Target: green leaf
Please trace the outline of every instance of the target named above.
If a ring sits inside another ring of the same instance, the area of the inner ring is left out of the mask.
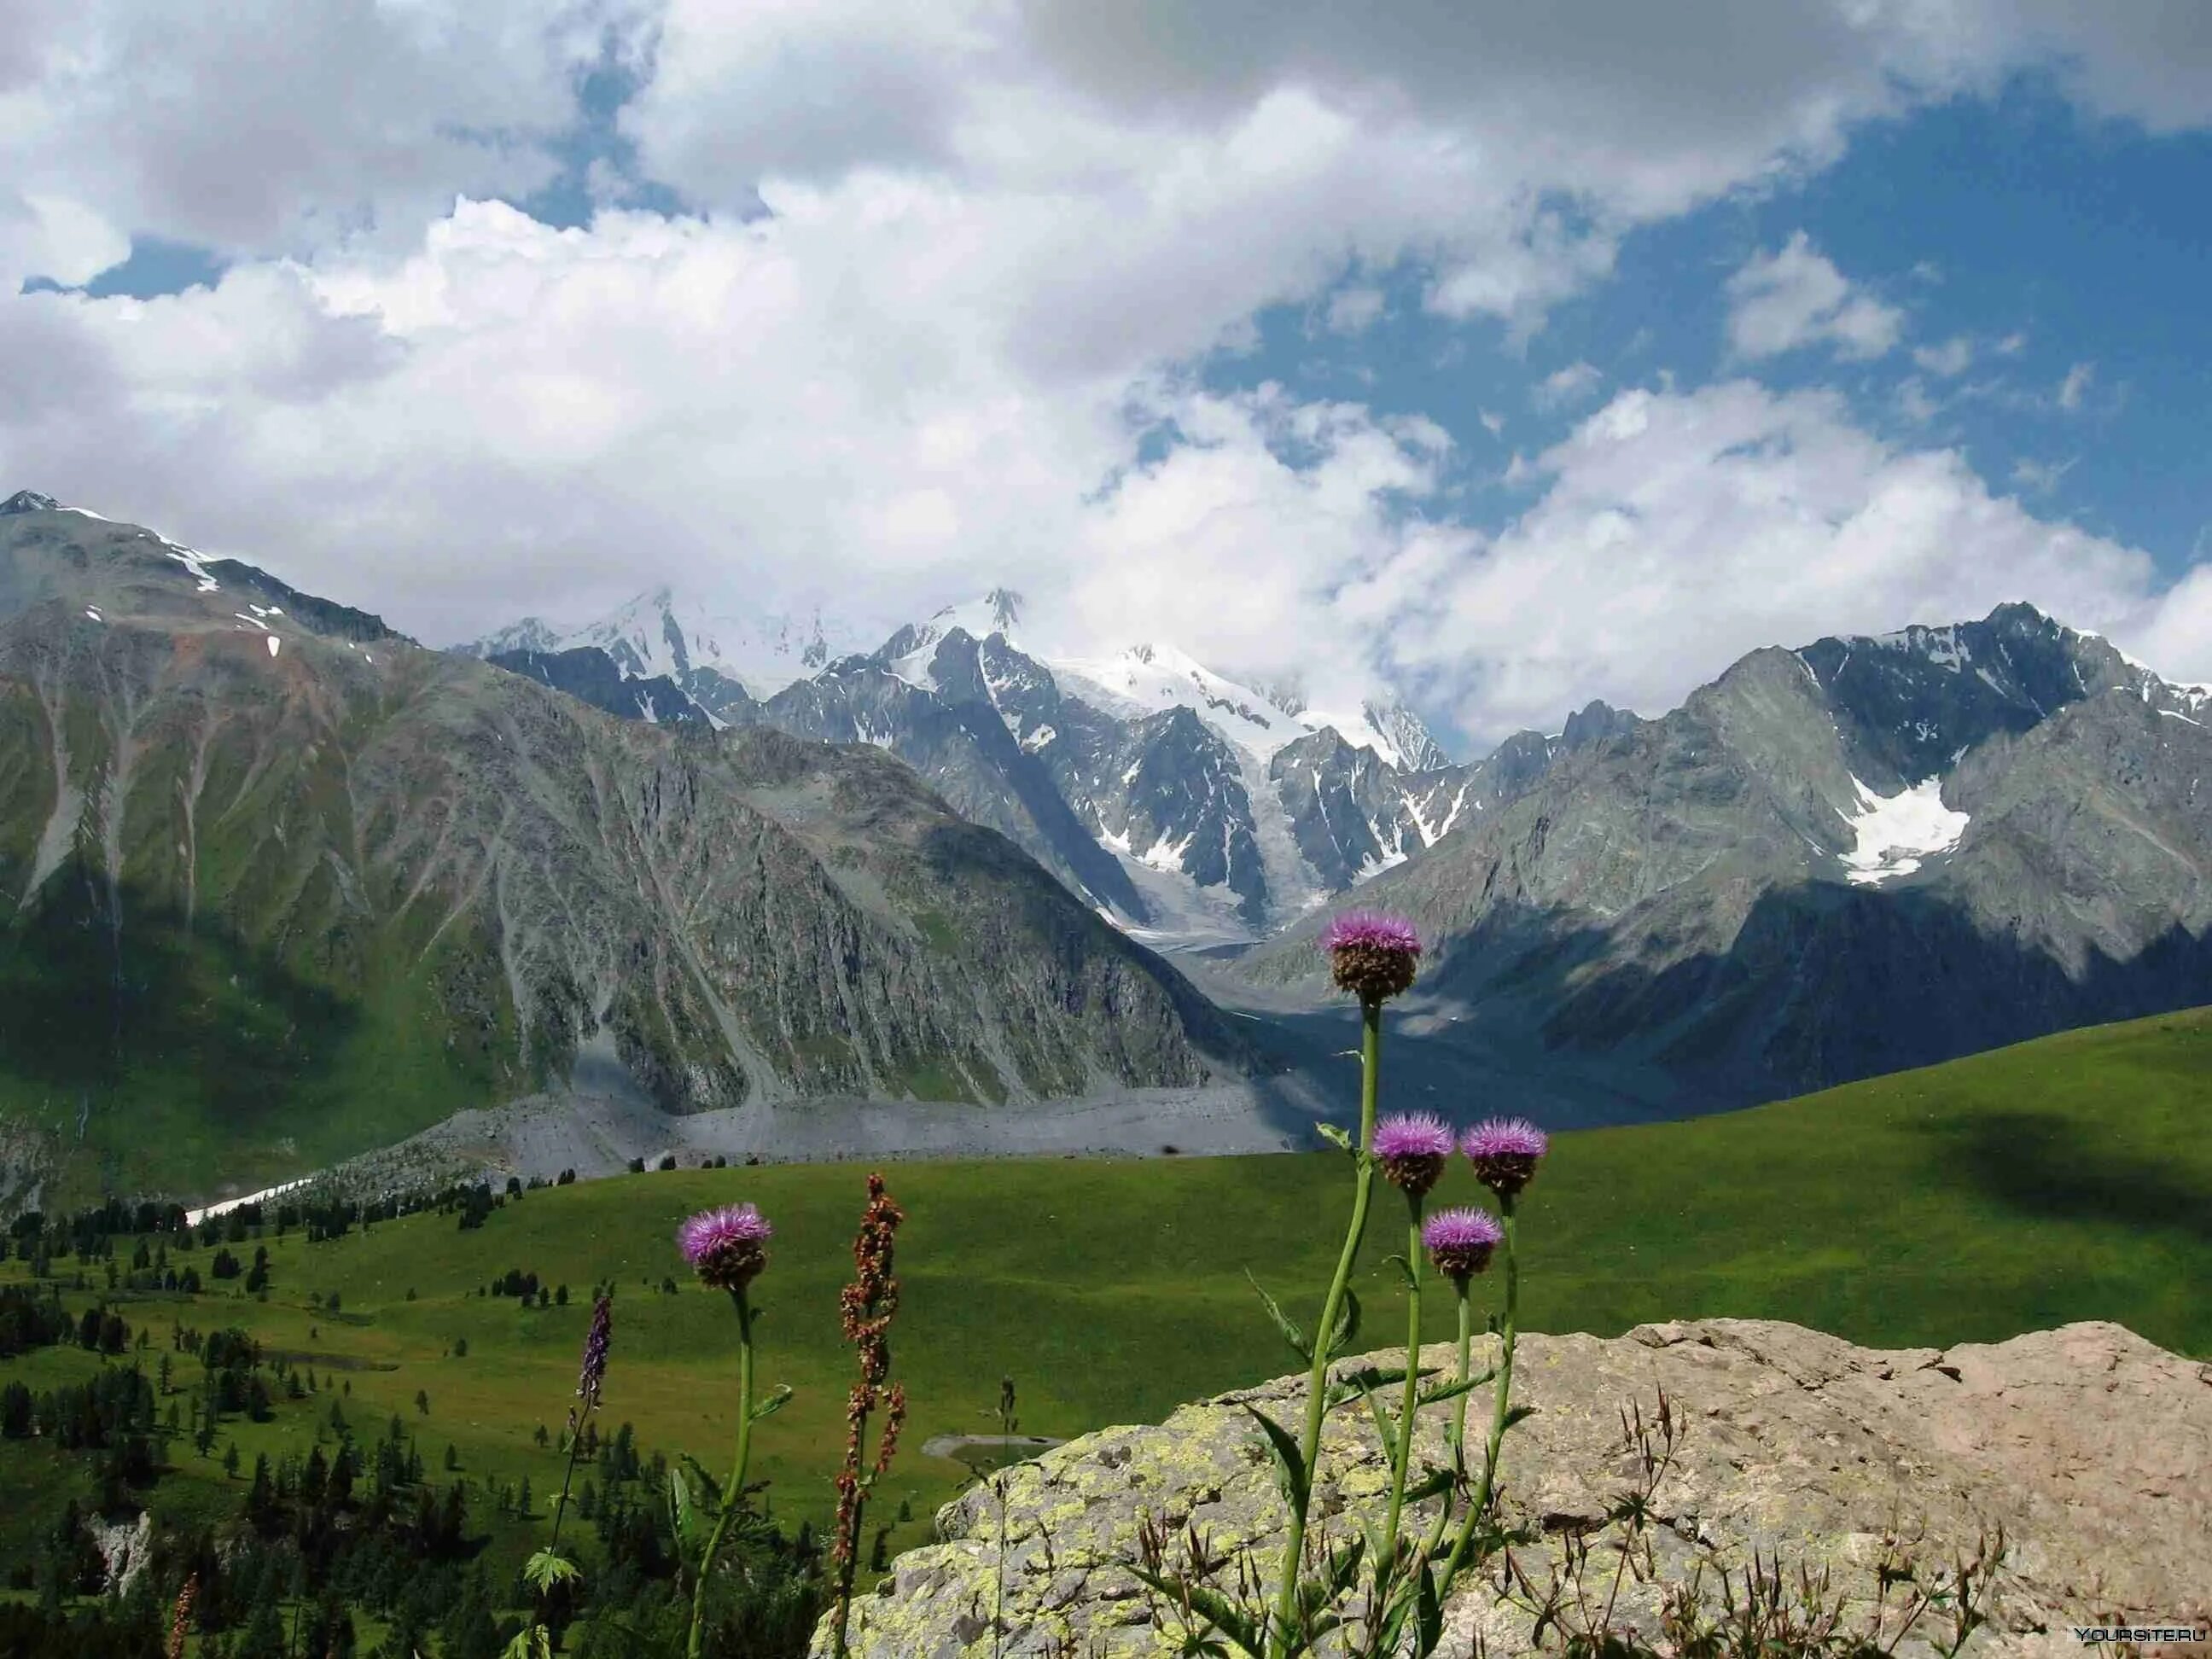
[[[581,1579],[580,1570],[573,1563],[549,1550],[541,1549],[529,1558],[523,1570],[523,1577],[542,1594],[550,1590],[556,1583]]]
[[[1187,1599],[1191,1607],[1230,1637],[1253,1659],[1264,1659],[1263,1641],[1256,1624],[1248,1613],[1227,1596],[1206,1586],[1189,1583],[1180,1578],[1133,1566],[1127,1569],[1134,1578],[1178,1603]]]
[[[1410,1291],[1418,1291],[1419,1287],[1418,1279],[1407,1257],[1401,1254],[1393,1254],[1384,1258],[1385,1263],[1397,1267],[1407,1288]]]
[[[1364,1390],[1366,1401],[1385,1451],[1395,1462],[1398,1428],[1395,1415],[1382,1403],[1380,1396],[1371,1389]]]
[[[1324,1397],[1324,1413],[1331,1412],[1359,1397],[1364,1389],[1382,1387],[1402,1382],[1406,1374],[1401,1367],[1378,1367],[1370,1365],[1353,1372],[1344,1374],[1330,1385]],[[1422,1376],[1433,1375],[1438,1368],[1430,1366],[1420,1372]]]
[[[1344,1130],[1331,1123],[1322,1122],[1316,1125],[1318,1133],[1331,1143],[1344,1152],[1356,1153],[1356,1149],[1351,1138]]]
[[[1442,1629],[1441,1606],[1431,1563],[1425,1558],[1421,1564],[1416,1603],[1419,1638],[1417,1650],[1424,1654],[1433,1653],[1441,1641]]]
[[[1242,1407],[1261,1426],[1273,1451],[1288,1493],[1295,1507],[1302,1512],[1307,1506],[1310,1492],[1309,1479],[1299,1445],[1285,1428],[1247,1402]]]
[[[1312,1356],[1311,1346],[1301,1330],[1258,1282],[1248,1267],[1245,1275],[1280,1334],[1299,1356],[1310,1362]]]
[[[695,1502],[684,1468],[678,1467],[670,1469],[670,1495],[674,1529],[679,1542],[688,1545],[693,1541],[697,1525]]]
[[[1493,1368],[1472,1376],[1463,1382],[1456,1381],[1423,1391],[1419,1396],[1419,1404],[1425,1407],[1456,1397],[1492,1381],[1497,1373]]]
[[[1446,1469],[1434,1468],[1427,1471],[1419,1481],[1409,1484],[1404,1496],[1406,1504],[1416,1504],[1450,1491],[1455,1482],[1454,1472]]]
[[[766,1418],[781,1408],[793,1396],[793,1390],[787,1385],[780,1385],[775,1392],[765,1400],[756,1404],[750,1413],[751,1420],[757,1420]]]
[[[681,1546],[695,1550],[703,1544],[711,1518],[720,1513],[721,1500],[718,1486],[691,1455],[680,1453],[678,1465],[670,1470],[672,1514],[677,1539]]]
[[[1330,1565],[1331,1594],[1333,1599],[1344,1594],[1349,1589],[1357,1574],[1363,1554],[1368,1547],[1366,1540],[1355,1538],[1333,1554]]]
[[[517,1632],[502,1652],[502,1659],[552,1659],[549,1632],[544,1626],[530,1626]]]
[[[1346,1285],[1344,1293],[1344,1304],[1340,1312],[1335,1330],[1327,1349],[1330,1358],[1334,1358],[1346,1352],[1356,1336],[1360,1327],[1361,1311],[1357,1295]]]

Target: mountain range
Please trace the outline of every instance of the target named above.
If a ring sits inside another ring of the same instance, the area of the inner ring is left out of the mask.
[[[1638,720],[1559,759],[1512,801],[1361,890],[1362,901],[1407,914],[1438,944],[1423,981],[1429,992],[1493,1021],[1528,1021],[1553,1048],[1655,1063],[1717,1102],[1766,1099],[2005,1044],[2056,1030],[2212,1002],[2212,688],[2170,684],[2100,639],[2014,603],[1977,622],[1753,652],[1660,720]],[[1253,981],[1319,985],[1324,969],[1308,921],[1249,953],[1237,971]]]
[[[1755,652],[1653,720],[1594,702],[1553,733],[1520,732],[1480,761],[1454,765],[1409,710],[1382,702],[1332,716],[1152,644],[1097,659],[1043,659],[1019,648],[1018,599],[1002,591],[908,629],[720,717],[832,742],[877,744],[903,757],[963,813],[1000,830],[1121,927],[1162,944],[1257,939],[1216,994],[1243,985],[1322,994],[1327,981],[1313,939],[1347,902],[1404,909],[1437,944],[1424,988],[1473,1022],[1536,1029],[1550,1050],[1659,1069],[1699,1102],[1741,1104],[1962,1054],[2067,1027],[2212,1000],[2212,832],[2199,782],[2212,773],[2212,689],[2169,683],[2104,641],[2016,603],[1976,621]]]
[[[1250,1068],[1247,1042],[1171,966],[1105,922],[1004,838],[958,816],[890,755],[800,742],[777,731],[610,718],[527,677],[415,645],[368,614],[307,599],[264,574],[25,492],[0,503],[0,1117],[11,1176],[81,1192],[164,1190],[291,1172],[400,1138],[455,1110],[560,1085],[584,1056],[615,1062],[666,1111],[830,1097],[1020,1103],[1122,1087],[1190,1085]]]
[[[1328,915],[1372,904],[1411,915],[1430,944],[1400,1073],[1441,1093],[1633,1075],[1638,1112],[1745,1104],[2086,1024],[2212,1001],[2212,689],[2176,684],[2024,604],[1969,622],[1754,651],[1656,719],[1599,704],[1455,763],[1407,709],[1382,700],[1337,711],[1215,672],[1164,642],[1077,659],[1024,649],[1019,596],[1001,589],[860,648],[832,618],[732,623],[660,590],[580,630],[526,620],[465,647],[429,651],[367,611],[301,592],[270,574],[25,492],[0,507],[0,1184],[164,1191],[288,1175],[404,1138],[461,1109],[558,1092],[595,1067],[669,1113],[933,1100],[1000,1106],[1242,1085],[1294,1062],[1340,1097],[1342,1041],[1316,939]]]
[[[787,648],[799,635],[781,621],[744,635],[661,587],[599,623],[562,631],[529,617],[455,650],[531,676],[624,717],[769,726],[817,741],[878,745],[902,758],[964,816],[1003,832],[1108,917],[1142,939],[1255,940],[1435,842],[1465,817],[1492,810],[1538,775],[1552,756],[1613,729],[1624,716],[1595,704],[1558,734],[1523,733],[1476,765],[1454,765],[1413,710],[1388,700],[1337,712],[1310,707],[1294,687],[1248,684],[1214,672],[1169,643],[1140,643],[1103,658],[1045,657],[1022,648],[1020,596],[1004,588],[898,629],[875,648],[828,656],[832,633],[817,617],[799,653]]]

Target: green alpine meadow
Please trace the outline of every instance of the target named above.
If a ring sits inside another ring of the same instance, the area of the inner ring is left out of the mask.
[[[44,1395],[131,1365],[169,1376],[153,1405],[160,1474],[145,1495],[161,1524],[218,1526],[240,1508],[261,1458],[273,1467],[399,1434],[434,1484],[464,1483],[493,1625],[537,1616],[519,1571],[550,1534],[564,1428],[596,1295],[611,1297],[613,1332],[594,1439],[634,1450],[645,1472],[626,1486],[587,1455],[564,1536],[592,1564],[601,1504],[690,1456],[720,1480],[734,1430],[733,1322],[725,1293],[698,1282],[676,1244],[687,1216],[738,1201],[775,1218],[769,1267],[755,1280],[760,1393],[789,1388],[790,1402],[756,1427],[749,1471],[763,1516],[820,1540],[832,1522],[852,1354],[836,1314],[865,1194],[860,1165],[816,1164],[655,1171],[495,1195],[475,1226],[436,1209],[313,1239],[307,1222],[222,1227],[213,1247],[167,1234],[108,1233],[82,1258],[56,1249],[34,1263],[20,1233],[0,1285],[58,1301],[70,1338],[2,1360],[8,1382]],[[2212,1358],[2212,1315],[2193,1289],[2212,1275],[2212,1243],[2199,1223],[2212,1194],[2212,1158],[2199,1128],[2212,1098],[2212,1012],[2197,1012],[2072,1033],[1803,1098],[1689,1122],[1558,1134],[1519,1207],[1524,1328],[1614,1334],[1642,1322],[1714,1315],[1789,1319],[1879,1347],[1990,1340],[2085,1317],[2112,1319],[2179,1352]],[[1177,1403],[1237,1385],[1273,1334],[1245,1274],[1305,1319],[1339,1247],[1310,1218],[1340,1212],[1341,1152],[1245,1158],[891,1163],[883,1173],[901,1208],[893,1352],[909,1416],[892,1473],[872,1493],[860,1567],[927,1540],[935,1509],[1023,1446],[996,1448],[998,1378],[1017,1381],[1022,1433],[1048,1441],[1163,1416]],[[9,1504],[0,1554],[30,1565],[26,1597],[52,1580],[55,1515],[100,1501],[99,1460],[11,1431],[0,1449]],[[314,1390],[295,1399],[279,1384],[266,1419],[221,1412],[204,1449],[191,1429],[210,1371],[171,1343],[175,1329],[237,1330]],[[1377,1224],[1364,1241],[1347,1283],[1382,1320],[1403,1229]],[[125,1288],[143,1244],[200,1273],[198,1294]],[[117,1313],[149,1346],[87,1352],[76,1329],[91,1308]],[[1456,1164],[1432,1194],[1437,1206],[1485,1202],[1480,1182]],[[246,1261],[267,1250],[264,1287],[211,1277],[219,1250]],[[1423,1340],[1452,1339],[1451,1298],[1424,1301]],[[356,1614],[361,1651],[373,1651],[395,1608]]]

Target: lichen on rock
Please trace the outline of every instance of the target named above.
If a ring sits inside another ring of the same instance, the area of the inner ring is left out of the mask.
[[[2172,1355],[2112,1323],[2082,1323],[1989,1345],[1881,1352],[1777,1322],[1708,1319],[1640,1326],[1622,1337],[1522,1335],[1513,1397],[1536,1408],[1506,1439],[1503,1516],[1534,1539],[1516,1547],[1510,1583],[1498,1560],[1461,1583],[1445,1607],[1443,1654],[1531,1652],[1535,1588],[1577,1552],[1600,1603],[1620,1564],[1622,1526],[1607,1514],[1640,1468],[1623,1413],[1651,1419],[1662,1390],[1680,1428],[1645,1528],[1614,1607],[1614,1628],[1656,1643],[1666,1588],[1690,1586],[1717,1610],[1724,1567],[1737,1589],[1754,1561],[1827,1571],[1850,1623],[1866,1626],[1884,1553],[1939,1579],[2002,1526],[2008,1546],[1984,1599],[1990,1620],[1962,1649],[1968,1657],[2051,1651],[2073,1622],[2212,1620],[2212,1368]],[[902,1554],[873,1593],[857,1595],[848,1638],[854,1659],[971,1659],[994,1652],[993,1622],[1003,1587],[1004,1622],[995,1650],[1012,1659],[1151,1656],[1177,1651],[1177,1615],[1130,1574],[1147,1522],[1225,1559],[1249,1551],[1264,1583],[1273,1573],[1287,1510],[1248,1404],[1294,1425],[1306,1387],[1299,1375],[1181,1407],[1160,1425],[1109,1428],[1060,1446],[967,1492],[937,1515],[938,1543]],[[1388,1469],[1376,1430],[1356,1402],[1328,1419],[1313,1511],[1323,1542],[1347,1539],[1387,1500]],[[1447,1404],[1423,1411],[1414,1462],[1443,1464]],[[1948,1628],[1930,1612],[1894,1648],[1899,1655],[1926,1654]],[[1402,1363],[1401,1349],[1338,1360],[1333,1376]],[[1449,1346],[1425,1346],[1421,1364],[1450,1374]],[[1434,1500],[1409,1510],[1408,1530],[1419,1533],[1436,1510]],[[1488,1389],[1476,1389],[1468,1419],[1487,1420]],[[1006,1548],[998,1547],[1003,1491]]]

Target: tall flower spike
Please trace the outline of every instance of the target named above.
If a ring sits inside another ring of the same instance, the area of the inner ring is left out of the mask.
[[[1387,1179],[1414,1198],[1424,1197],[1441,1176],[1455,1145],[1454,1131],[1441,1118],[1431,1114],[1400,1115],[1382,1120],[1375,1129],[1372,1150]]]
[[[1546,1133],[1524,1118],[1492,1118],[1468,1130],[1461,1148],[1472,1163],[1477,1177],[1504,1200],[1510,1200],[1528,1185],[1549,1145]]]
[[[598,1407],[609,1355],[611,1320],[611,1297],[602,1296],[596,1300],[587,1333],[576,1395],[585,1413]]]
[[[766,1241],[772,1236],[772,1227],[750,1202],[706,1211],[690,1218],[678,1231],[679,1248],[704,1285],[733,1292],[742,1291],[767,1265]]]
[[[1493,1249],[1503,1238],[1503,1228],[1487,1212],[1473,1206],[1440,1210],[1428,1218],[1422,1227],[1422,1241],[1437,1273],[1462,1285],[1487,1267]]]
[[[1413,924],[1402,919],[1365,911],[1352,911],[1333,919],[1320,938],[1321,947],[1331,956],[1334,981],[1338,988],[1358,995],[1364,1001],[1378,1001],[1397,995],[1412,986],[1422,946]]]

